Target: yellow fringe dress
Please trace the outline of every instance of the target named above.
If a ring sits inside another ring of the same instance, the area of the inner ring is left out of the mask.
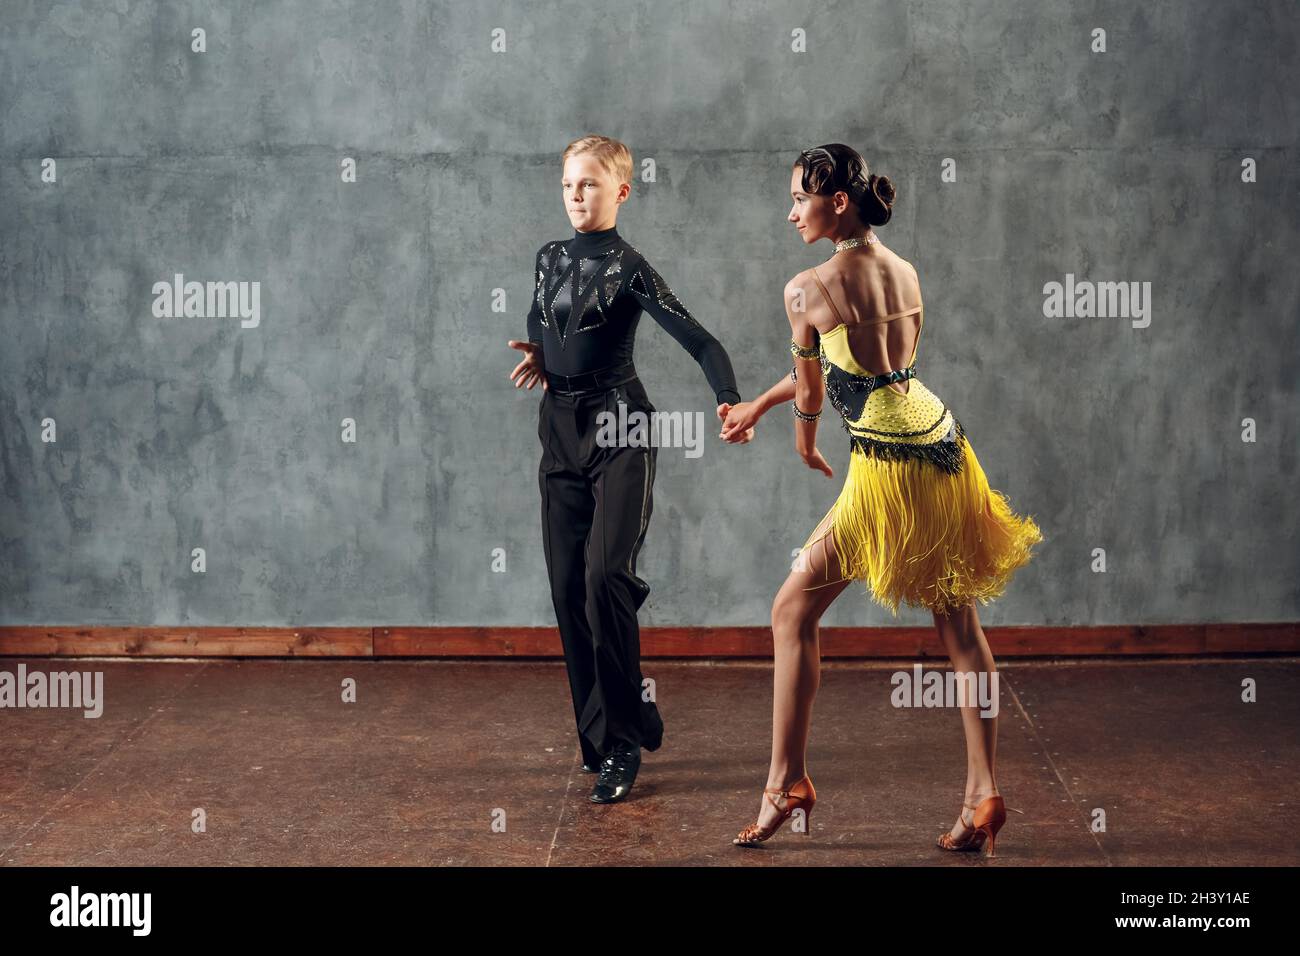
[[[843,321],[814,269],[813,276],[840,324],[821,336],[817,351],[830,401],[841,414],[852,443],[848,474],[840,495],[804,545],[803,551],[832,534],[844,579],[864,580],[871,596],[897,616],[900,602],[945,613],[976,600],[986,604],[1003,593],[1015,571],[1031,559],[1031,548],[1044,539],[1033,518],[1015,515],[1005,495],[991,488],[959,421],[943,401],[915,378],[916,345],[908,368],[878,376],[858,365],[850,351]],[[917,347],[924,321],[923,305],[903,312],[870,320],[873,324],[920,312]],[[887,384],[910,379],[907,394],[899,394]]]

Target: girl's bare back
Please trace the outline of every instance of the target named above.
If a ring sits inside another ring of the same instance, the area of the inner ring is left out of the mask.
[[[918,277],[911,264],[878,242],[869,246],[844,250],[816,270],[846,328],[845,336],[850,350],[858,364],[874,374],[882,374],[906,367],[914,351],[923,316],[918,310],[886,322],[878,319],[915,309],[922,303]],[[839,324],[835,312],[818,291],[811,296],[808,305],[808,320],[823,335]],[[908,383],[897,383],[887,386],[900,394],[907,394]]]

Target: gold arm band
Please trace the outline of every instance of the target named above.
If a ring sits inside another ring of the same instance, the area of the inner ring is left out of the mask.
[[[796,358],[807,359],[820,359],[820,349],[817,347],[803,347],[799,345],[792,339],[790,345],[791,352]]]

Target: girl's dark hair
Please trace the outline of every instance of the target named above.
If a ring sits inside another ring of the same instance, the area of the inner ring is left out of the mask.
[[[897,195],[894,185],[888,177],[869,174],[866,162],[857,151],[844,144],[833,143],[802,151],[794,165],[803,169],[802,189],[811,194],[829,196],[839,191],[845,192],[856,206],[861,222],[874,226],[885,225],[892,217],[892,207]]]

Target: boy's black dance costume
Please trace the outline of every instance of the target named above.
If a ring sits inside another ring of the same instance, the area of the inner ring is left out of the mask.
[[[528,340],[540,346],[549,388],[543,393],[539,415],[539,436],[543,449],[539,472],[544,547],[554,606],[565,655],[584,763],[591,768],[616,752],[639,763],[639,747],[654,751],[662,744],[663,724],[655,703],[643,701],[637,612],[649,593],[649,585],[635,574],[635,564],[650,516],[657,449],[652,446],[601,447],[596,440],[599,412],[618,414],[620,401],[649,415],[654,410],[632,364],[635,333],[643,308],[699,363],[719,403],[740,401],[730,360],[722,345],[689,314],[653,267],[612,228],[548,243],[537,252],[535,293],[528,319]]]

